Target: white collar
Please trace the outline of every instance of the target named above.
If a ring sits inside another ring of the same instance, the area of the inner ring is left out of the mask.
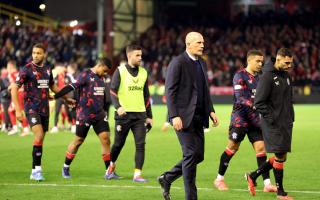
[[[186,52],[190,58],[194,61],[197,61],[199,59],[195,59],[197,58],[193,56],[186,50]]]

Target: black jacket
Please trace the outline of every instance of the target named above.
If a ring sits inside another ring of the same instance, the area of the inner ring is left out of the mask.
[[[173,59],[170,63],[168,67],[165,85],[168,111],[169,116],[169,120],[175,117],[181,117],[184,128],[188,128],[193,118],[195,112],[197,100],[197,92],[196,73],[197,75],[196,67],[194,63],[190,58],[186,52],[184,52],[178,56]],[[205,127],[209,127],[209,118],[210,112],[214,112],[210,96],[207,75],[206,63],[201,59],[200,60],[205,79],[206,85],[204,93],[204,109],[205,113],[203,125]]]
[[[294,120],[293,98],[292,91],[292,83],[291,78],[288,72],[275,69],[274,64],[274,59],[267,61],[263,68],[263,73],[259,80],[256,93],[254,104],[257,110],[262,116],[265,121],[271,125],[279,125],[283,126],[287,124],[292,124]]]

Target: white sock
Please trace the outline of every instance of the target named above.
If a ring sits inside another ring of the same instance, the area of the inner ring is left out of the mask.
[[[265,187],[266,186],[271,184],[271,183],[270,179],[265,179],[264,182]]]
[[[224,180],[224,176],[223,176],[219,174],[218,174],[216,179],[220,181],[223,180]]]
[[[29,132],[29,127],[24,127],[23,130],[25,132]]]
[[[134,173],[134,177],[141,176],[142,171],[138,169],[135,169]]]
[[[69,165],[64,164],[63,166],[67,168],[69,168],[71,166]]]
[[[41,171],[42,170],[41,166],[35,166],[35,171]]]

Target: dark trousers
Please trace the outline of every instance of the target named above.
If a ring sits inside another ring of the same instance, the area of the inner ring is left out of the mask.
[[[165,178],[170,184],[182,175],[184,180],[185,196],[186,200],[197,200],[196,176],[197,164],[203,161],[204,157],[204,134],[203,130],[202,121],[194,118],[190,126],[186,129],[181,130],[183,131],[176,132],[178,138],[182,149],[183,155],[183,159],[176,164],[170,171],[165,172]]]
[[[11,103],[9,99],[8,101],[3,101],[2,103],[4,115],[4,121],[6,129],[8,129],[12,127],[12,125],[9,114],[9,110],[8,112]]]
[[[115,129],[115,135],[114,144],[112,145],[111,152],[111,161],[114,162],[116,161],[124,145],[129,132],[131,128],[131,130],[133,134],[136,148],[135,157],[135,168],[141,170],[143,166],[144,162],[145,154],[145,144],[146,134],[145,119],[128,119],[124,120],[116,120]]]

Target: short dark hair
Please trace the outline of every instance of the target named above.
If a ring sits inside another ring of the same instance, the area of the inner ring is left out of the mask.
[[[110,70],[112,68],[112,64],[111,60],[105,57],[101,57],[103,58],[98,58],[97,60],[97,64],[101,64],[106,65]]]
[[[284,57],[293,57],[293,54],[291,50],[287,48],[281,48],[277,51],[277,55]]]
[[[46,52],[46,48],[43,43],[37,43],[32,47],[34,48],[38,48],[43,49],[44,52]]]
[[[262,51],[255,49],[251,49],[253,50],[249,50],[247,54],[247,58],[251,56],[264,56],[262,52]]]
[[[16,66],[16,61],[11,59],[10,60],[9,59],[7,63],[9,64],[9,63],[15,66]]]
[[[133,51],[136,50],[142,50],[142,47],[138,45],[132,44],[133,45],[128,45],[126,48],[126,54],[128,54],[128,53]]]

